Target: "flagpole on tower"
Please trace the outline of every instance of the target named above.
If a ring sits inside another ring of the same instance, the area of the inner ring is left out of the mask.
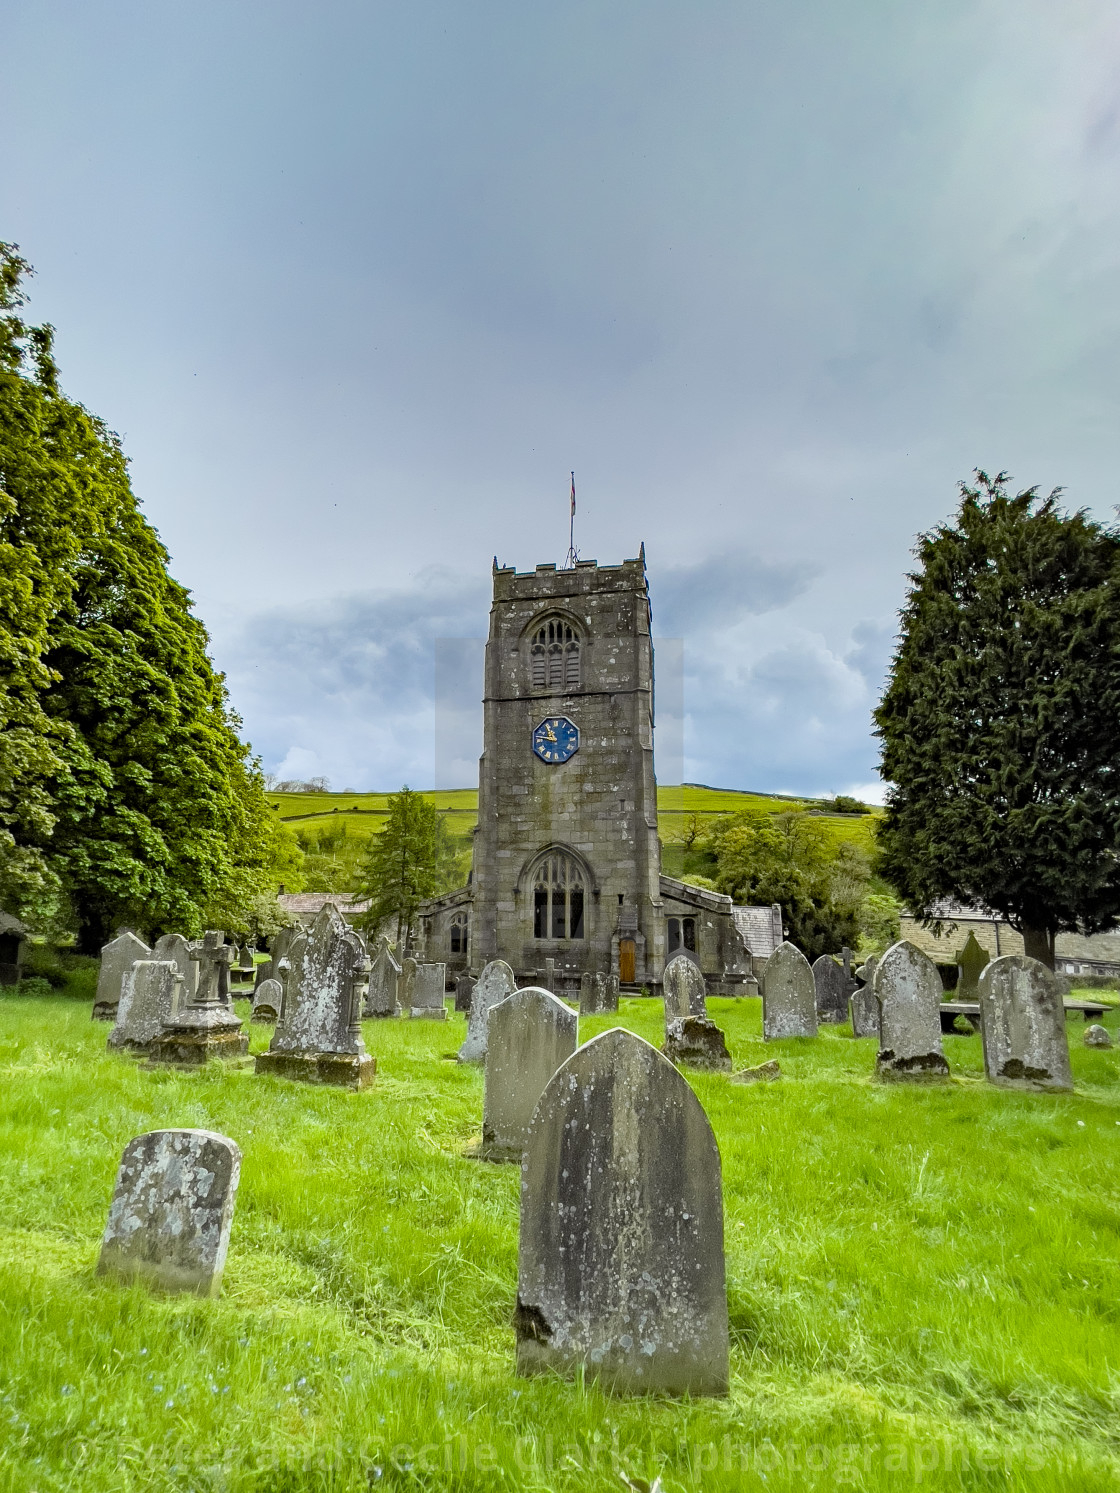
[[[574,545],[574,519],[576,508],[576,495],[574,475],[574,470],[571,474],[570,503],[570,540],[569,549],[565,563],[565,568],[574,568],[579,558],[578,552]]]

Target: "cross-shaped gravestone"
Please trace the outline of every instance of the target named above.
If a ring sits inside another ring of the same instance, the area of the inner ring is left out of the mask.
[[[958,982],[956,996],[958,1000],[975,1001],[979,999],[979,978],[989,962],[989,956],[976,939],[974,933],[970,931],[967,939],[957,959],[958,967]]]
[[[234,950],[224,942],[222,931],[212,930],[206,932],[201,945],[192,950],[190,958],[199,965],[198,984],[194,995],[165,1024],[163,1032],[148,1048],[151,1061],[187,1066],[203,1065],[210,1057],[237,1058],[248,1052],[248,1039],[242,1033],[240,1020],[222,997],[222,976],[227,976]]]
[[[201,946],[191,952],[190,958],[199,964],[199,973],[194,1005],[203,1006],[219,1004],[221,1000],[221,974],[223,969],[228,970],[233,961],[234,953],[232,946],[225,944],[221,931],[211,930],[206,932]]]

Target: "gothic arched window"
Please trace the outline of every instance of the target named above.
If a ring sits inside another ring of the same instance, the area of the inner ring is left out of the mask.
[[[544,857],[536,868],[533,883],[534,937],[538,939],[582,939],[584,935],[584,911],[585,889],[582,869],[572,857],[561,851],[553,851]]]
[[[530,646],[530,680],[532,688],[556,691],[578,689],[580,685],[580,638],[573,626],[565,620],[557,618],[543,623],[534,634]]]
[[[450,925],[450,951],[453,955],[458,954],[466,954],[468,949],[469,918],[467,912],[459,912],[453,918]]]

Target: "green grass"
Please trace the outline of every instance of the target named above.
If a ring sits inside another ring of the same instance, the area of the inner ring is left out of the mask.
[[[610,1399],[590,1384],[514,1378],[511,1318],[516,1288],[518,1172],[463,1157],[481,1122],[482,1075],[446,1060],[462,1040],[464,1021],[366,1023],[366,1042],[379,1061],[376,1087],[362,1094],[324,1091],[216,1066],[197,1074],[150,1072],[105,1051],[106,1026],[91,1024],[85,1001],[7,996],[0,1006],[0,1490],[286,1490],[391,1488],[556,1490],[621,1489],[611,1451],[631,1478],[661,1474],[664,1489],[914,1487],[1112,1489],[1120,1472],[1118,1405],[1120,1052],[1083,1049],[1080,1021],[1070,1024],[1077,1095],[1058,1097],[999,1092],[982,1082],[979,1038],[946,1039],[955,1082],[940,1088],[880,1087],[869,1080],[875,1046],[832,1028],[813,1042],[761,1043],[758,1001],[710,1001],[739,1067],[779,1056],[785,1081],[749,1089],[704,1074],[692,1078],[723,1152],[733,1391],[726,1401]],[[131,1136],[159,1126],[203,1126],[234,1137],[245,1154],[224,1287],[216,1302],[170,1297],[97,1279],[93,1271],[119,1156]],[[657,1040],[660,1006],[624,999],[618,1022]],[[583,1041],[615,1020],[583,1020]],[[270,1032],[249,1027],[257,1050]]]

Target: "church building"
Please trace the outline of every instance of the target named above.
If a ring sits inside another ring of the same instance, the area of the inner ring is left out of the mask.
[[[661,875],[654,755],[654,662],[644,545],[638,558],[610,567],[583,560],[566,570],[547,563],[526,574],[495,564],[484,690],[484,751],[480,760],[479,809],[470,885],[424,905],[420,917],[424,958],[477,972],[491,959],[506,959],[523,983],[551,976],[554,987],[571,988],[585,971],[617,974],[623,989],[657,988],[667,959],[682,951],[700,965],[712,990],[741,994],[748,986],[752,961],[733,919],[731,899]]]

